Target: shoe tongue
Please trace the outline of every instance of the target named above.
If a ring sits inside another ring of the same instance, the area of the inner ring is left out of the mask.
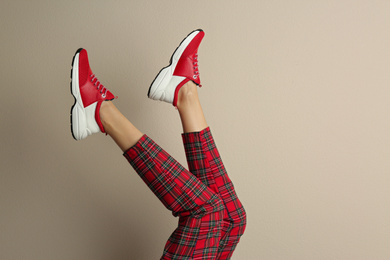
[[[115,97],[108,89],[107,92],[105,99],[107,102],[107,100],[111,100],[115,99]]]
[[[198,74],[198,77],[196,79],[192,79],[192,80],[196,85],[200,85],[200,78]]]

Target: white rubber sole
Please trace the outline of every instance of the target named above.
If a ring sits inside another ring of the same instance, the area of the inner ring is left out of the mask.
[[[79,89],[79,77],[78,73],[79,65],[79,50],[75,55],[72,63],[71,88],[71,92],[75,99],[75,102],[71,110],[71,129],[74,139],[79,140],[83,139],[83,132],[85,132],[86,126],[85,113],[84,108]]]
[[[158,100],[165,101],[169,103],[173,103],[175,89],[177,85],[185,79],[184,77],[173,76],[174,71],[181,56],[188,45],[201,30],[195,30],[188,35],[180,44],[175,51],[171,57],[169,66],[165,67],[159,72],[154,80],[151,85],[148,92],[148,97],[154,100]]]

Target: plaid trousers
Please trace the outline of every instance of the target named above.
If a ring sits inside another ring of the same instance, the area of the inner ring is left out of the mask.
[[[163,255],[161,259],[167,260],[198,259],[230,259],[236,246],[246,227],[246,213],[235,192],[234,187],[226,172],[213,138],[209,127],[200,132],[186,133],[182,135],[189,171],[187,170],[151,139],[146,134],[132,147],[123,154],[146,184],[172,214],[179,217],[178,226],[169,238],[165,246]]]

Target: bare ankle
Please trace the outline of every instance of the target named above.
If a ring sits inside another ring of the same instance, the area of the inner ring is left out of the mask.
[[[191,102],[198,101],[200,100],[198,98],[197,85],[191,81],[189,81],[180,88],[178,95],[178,100],[177,105],[179,108],[180,104]]]
[[[108,111],[112,108],[113,104],[111,101],[103,101],[101,105],[100,110],[99,112],[102,117],[104,115],[107,114]]]
[[[113,103],[110,101],[103,101],[100,107],[99,116],[100,114],[100,119],[102,123],[105,130],[108,126],[108,124],[110,120],[110,116],[112,112],[115,107]]]

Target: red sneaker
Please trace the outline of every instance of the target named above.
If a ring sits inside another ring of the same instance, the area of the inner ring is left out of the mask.
[[[197,55],[198,48],[204,36],[203,30],[199,29],[192,32],[182,41],[173,54],[170,60],[170,65],[162,69],[155,78],[150,87],[148,93],[148,97],[152,99],[164,101],[173,104],[175,107],[177,104],[177,96],[180,89],[184,84],[191,80],[200,87],[200,82],[198,66],[198,53]]]
[[[81,140],[94,133],[101,132],[105,133],[103,126],[101,122],[99,113],[102,102],[112,100],[116,97],[102,85],[92,72],[89,63],[86,49],[79,48],[75,54],[72,61],[71,82],[71,92],[75,99],[75,102],[71,109],[71,129],[74,139]]]

